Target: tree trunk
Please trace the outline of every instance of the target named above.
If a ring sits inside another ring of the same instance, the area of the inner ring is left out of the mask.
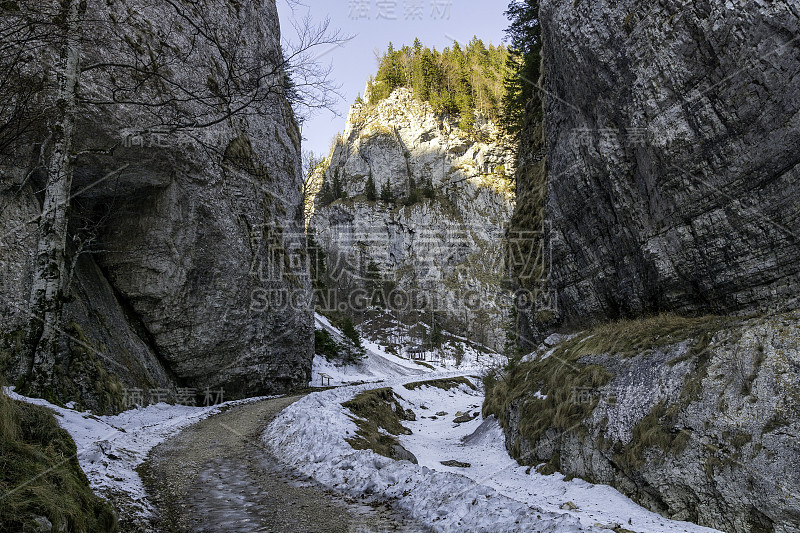
[[[28,348],[31,355],[29,381],[31,392],[42,394],[52,390],[54,368],[60,335],[65,273],[65,255],[69,205],[73,173],[72,153],[77,94],[80,72],[80,28],[81,2],[77,0],[61,0],[60,25],[62,33],[58,79],[57,99],[54,107],[51,128],[51,149],[47,166],[47,180],[39,226],[38,244],[31,299],[31,315]]]

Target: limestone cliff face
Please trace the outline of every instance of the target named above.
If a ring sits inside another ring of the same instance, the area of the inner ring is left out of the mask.
[[[137,105],[87,106],[79,115],[72,208],[68,264],[76,257],[64,323],[78,326],[65,340],[61,368],[68,374],[77,330],[101,366],[126,386],[146,389],[174,387],[225,389],[226,398],[283,391],[308,382],[313,345],[310,283],[306,271],[298,129],[287,101],[277,90],[273,96],[256,104],[252,113],[235,116],[208,127],[175,134],[141,132],[153,124],[154,115]],[[16,156],[0,169],[0,232],[4,238],[0,253],[3,329],[8,339],[25,325],[36,233],[35,216],[40,209],[37,176],[23,184],[38,141],[33,138],[33,151],[26,145],[16,146]],[[98,17],[126,21],[125,13],[144,13],[152,24],[143,28],[131,24],[115,29],[126,37],[108,40],[121,45],[84,49],[86,63],[124,58],[126,42],[136,50],[154,49],[166,38],[175,47],[186,46],[191,36],[185,25],[173,25],[175,14],[168,6],[141,5],[133,1],[90,4]],[[203,7],[219,27],[227,27],[248,56],[266,61],[281,57],[278,18],[274,2],[261,2],[244,5],[210,0]],[[199,60],[173,64],[175,78],[187,86],[204,87],[220,72],[208,62],[214,51],[193,56]],[[98,100],[105,93],[103,74],[87,71],[81,82],[82,93]],[[202,118],[204,102],[194,102],[196,116]],[[139,98],[158,97],[144,92]]]
[[[514,284],[547,294],[557,314],[520,310],[519,330],[524,340],[537,349],[493,390],[508,403],[496,411],[503,419],[509,452],[532,465],[548,461],[548,470],[613,485],[640,503],[663,514],[734,532],[786,532],[800,529],[797,468],[782,457],[797,457],[799,348],[794,333],[800,289],[800,268],[796,260],[800,232],[800,73],[800,11],[790,3],[641,1],[601,2],[542,0],[540,4],[544,71],[541,106],[532,105],[521,141],[517,206],[511,230],[543,230],[533,249],[543,251],[542,260],[514,269]],[[642,320],[623,321],[569,338],[543,338],[559,324],[572,331],[584,324],[663,313],[737,315],[752,313],[758,317],[699,330],[684,319],[658,317],[656,326],[643,336]],[[669,340],[678,330],[684,341]]]
[[[671,342],[663,330],[655,329],[664,345],[631,353],[617,350],[599,351],[578,357],[565,369],[562,348],[587,351],[599,332],[584,332],[569,340],[554,336],[541,346],[509,379],[512,383],[519,378],[530,380],[527,390],[541,394],[517,394],[504,411],[507,448],[528,465],[546,464],[563,474],[612,485],[639,503],[670,518],[689,521],[733,533],[769,532],[786,533],[800,530],[800,473],[795,462],[800,453],[800,344],[798,340],[798,312],[700,328],[680,342]],[[543,413],[555,413],[537,434],[531,421]],[[549,379],[553,373],[562,374],[558,380]],[[613,344],[613,337],[598,341]]]
[[[514,203],[509,177],[513,169],[513,151],[493,124],[479,120],[472,136],[460,131],[450,119],[435,115],[428,104],[413,99],[408,89],[397,89],[390,97],[372,106],[359,103],[352,106],[343,135],[333,150],[324,179],[330,185],[337,175],[348,198],[325,205],[317,204],[310,226],[322,251],[327,255],[328,272],[336,277],[335,286],[342,289],[364,288],[376,273],[368,271],[372,262],[381,277],[390,283],[398,298],[388,306],[396,311],[429,310],[432,304],[447,329],[459,332],[495,348],[502,348],[505,336],[503,322],[508,313],[509,295],[505,282],[503,250],[500,244]],[[371,175],[378,192],[388,186],[395,201],[368,201],[364,195],[366,183]],[[420,192],[416,202],[406,201],[415,186]]]
[[[611,3],[546,0],[541,3],[545,71],[544,112],[548,173],[545,207],[553,255],[549,278],[565,321],[580,322],[666,310],[724,313],[796,306],[800,287],[800,267],[796,260],[800,230],[800,188],[800,46],[795,38],[800,30],[800,11],[789,2],[710,1],[689,3],[675,1],[645,2],[633,0]]]

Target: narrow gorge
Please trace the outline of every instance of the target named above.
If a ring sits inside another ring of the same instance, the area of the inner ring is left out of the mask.
[[[335,5],[319,0],[51,0],[0,3],[0,532],[332,531],[618,533],[797,533],[800,525],[800,11],[793,1],[571,0],[364,2]]]

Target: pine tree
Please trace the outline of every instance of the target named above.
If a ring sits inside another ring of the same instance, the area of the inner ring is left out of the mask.
[[[387,180],[382,187],[380,197],[381,200],[387,203],[394,203],[394,198],[391,189],[390,181],[387,177]]]
[[[333,202],[335,198],[332,191],[331,185],[327,181],[323,181],[319,194],[319,202],[321,206],[326,206]]]
[[[417,186],[415,181],[413,177],[409,177],[409,193],[404,203],[408,206],[418,203],[421,199],[421,193]]]
[[[346,194],[344,190],[339,176],[340,174],[339,168],[334,169],[334,176],[332,186],[332,194],[334,199],[342,199],[346,198]]]
[[[342,332],[344,336],[351,340],[356,347],[361,348],[362,344],[360,336],[354,326],[352,319],[346,317],[342,323]]]
[[[435,190],[432,183],[432,181],[429,177],[422,189],[422,195],[427,198],[431,199],[435,199]]]
[[[364,193],[368,201],[377,201],[377,193],[375,184],[371,172],[367,179],[365,187],[365,191]]]
[[[312,284],[315,289],[323,289],[326,285],[325,281],[327,269],[326,264],[326,256],[324,251],[316,241],[313,227],[309,227],[307,235],[307,246],[309,257],[309,262]]]
[[[430,335],[430,341],[432,346],[441,346],[443,339],[443,335],[441,326],[438,319],[434,316],[431,326]]]
[[[393,90],[399,87],[409,88],[417,99],[429,102],[435,112],[457,115],[464,119],[463,127],[470,131],[472,119],[470,111],[476,109],[493,121],[501,116],[501,101],[505,91],[503,83],[508,52],[504,46],[487,46],[479,39],[473,38],[465,48],[458,43],[441,51],[424,47],[417,38],[412,47],[404,46],[397,51],[392,45],[382,57],[375,78],[369,85],[371,105],[389,96]]]
[[[458,107],[460,118],[459,129],[470,134],[474,128],[475,119],[472,102],[468,95],[462,93],[459,97],[458,103]]]
[[[506,62],[507,72],[504,85],[505,92],[502,101],[502,124],[508,133],[515,134],[519,132],[527,104],[533,98],[537,97],[536,88],[540,75],[541,49],[541,30],[539,22],[539,0],[513,0],[505,14],[512,23],[506,32],[510,42],[510,49]]]
[[[382,306],[385,302],[382,292],[382,274],[377,264],[372,260],[370,260],[367,267],[365,275],[367,292],[369,293],[371,300],[371,304],[374,306]]]

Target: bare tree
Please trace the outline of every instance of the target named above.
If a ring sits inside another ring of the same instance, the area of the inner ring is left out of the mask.
[[[77,103],[77,94],[80,76],[81,30],[80,17],[85,13],[86,5],[75,0],[64,0],[57,18],[62,41],[60,45],[56,102],[52,111],[52,120],[49,126],[51,151],[48,155],[47,182],[39,225],[39,237],[36,256],[31,301],[31,313],[34,318],[29,329],[28,346],[34,347],[30,371],[30,379],[34,389],[42,392],[52,385],[56,351],[60,334],[65,266],[65,251],[68,222],[67,211],[73,178],[72,153]]]
[[[4,87],[15,98],[0,106],[0,146],[11,145],[36,124],[37,114],[28,113],[34,100],[44,94],[41,115],[47,118],[39,165],[44,175],[43,200],[30,305],[30,325],[26,340],[30,392],[42,394],[51,389],[61,325],[61,315],[68,278],[66,249],[73,173],[76,163],[76,144],[73,137],[77,119],[81,114],[118,109],[133,115],[144,130],[171,133],[182,131],[192,133],[260,113],[267,106],[278,106],[286,100],[298,110],[333,106],[339,89],[331,83],[330,70],[316,61],[318,48],[336,46],[348,39],[338,31],[330,31],[329,20],[315,26],[308,17],[296,26],[299,41],[283,52],[277,43],[244,42],[219,14],[241,9],[239,5],[215,0],[140,0],[135,9],[113,11],[111,4],[95,0],[50,0],[43,2],[5,2],[1,10],[0,72],[21,73],[27,70],[17,63],[32,47],[42,49],[39,60],[47,63],[48,54],[57,49],[54,62],[40,65],[39,70],[54,72],[55,86],[45,83],[26,94],[23,84]],[[154,34],[151,20],[167,17]],[[116,145],[100,150],[112,156]],[[219,153],[218,147],[205,143],[204,148]]]
[[[43,72],[28,67],[41,45],[46,31],[42,25],[18,16],[9,2],[0,3],[0,158],[0,162],[6,161],[11,155],[11,150],[16,142],[30,132],[42,118],[38,103],[45,81]]]
[[[303,158],[303,172],[304,177],[302,194],[304,209],[304,220],[307,227],[314,213],[315,201],[316,197],[321,190],[323,179],[323,174],[328,162],[326,157],[317,156],[313,151],[304,151],[302,156]]]

